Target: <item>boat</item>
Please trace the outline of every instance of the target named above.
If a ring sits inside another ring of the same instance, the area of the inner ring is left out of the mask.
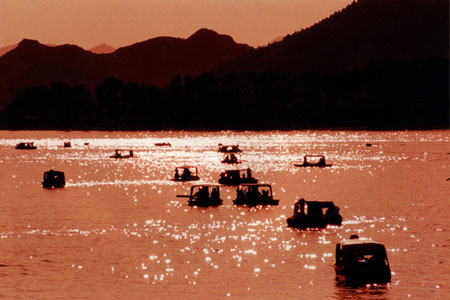
[[[134,154],[133,150],[130,150],[116,149],[114,155],[110,156],[110,158],[130,158],[135,157]]]
[[[161,142],[159,143],[154,143],[155,146],[162,147],[171,147],[171,144],[167,142]]]
[[[327,164],[324,155],[305,155],[304,158],[303,163],[299,164],[294,164],[294,166],[301,167],[330,167],[333,165],[331,164]]]
[[[336,261],[334,265],[336,275],[336,279],[343,281],[350,284],[362,285],[369,284],[383,284],[391,282],[391,274],[390,267],[385,247],[384,245],[370,239],[360,238],[356,235],[352,235],[349,239],[345,239],[336,244]]]
[[[237,187],[236,194],[236,199],[232,201],[236,205],[245,205],[249,206],[264,205],[279,205],[279,200],[273,199],[272,187],[268,184],[248,184],[241,184]]]
[[[239,153],[243,151],[239,148],[239,145],[224,145],[220,143],[218,145],[218,152],[225,153]]]
[[[64,172],[59,171],[55,171],[51,169],[51,170],[44,172],[42,184],[44,188],[61,188],[65,186],[65,176]]]
[[[177,197],[182,197],[189,198],[188,202],[189,206],[207,207],[212,206],[217,206],[222,205],[223,201],[220,197],[220,190],[219,185],[211,185],[205,184],[203,185],[193,185],[190,190],[190,195],[177,195]]]
[[[198,176],[198,172],[197,167],[189,166],[182,166],[180,167],[176,167],[175,170],[174,181],[193,181],[198,180],[201,178]]]
[[[305,201],[303,198],[295,203],[294,208],[294,215],[286,219],[289,227],[305,229],[306,228],[323,228],[329,225],[335,225],[340,226],[342,223],[342,217],[339,213],[339,207],[335,206],[333,202],[329,201]],[[324,212],[325,208],[326,210],[325,214]]]
[[[242,162],[239,158],[237,153],[227,153],[224,155],[224,159],[220,162],[224,163],[231,164],[238,164]]]
[[[34,145],[34,142],[22,142],[18,144],[17,144],[15,148],[17,149],[24,150],[32,150],[37,149],[37,146]]]
[[[65,144],[63,145],[65,149],[66,148],[70,148],[71,147],[71,143],[72,142],[68,141],[63,143]]]
[[[258,179],[254,178],[252,175],[251,168],[246,168],[248,169],[237,169],[225,170],[225,172],[220,173],[219,184],[230,185],[237,185],[247,183],[258,183]]]

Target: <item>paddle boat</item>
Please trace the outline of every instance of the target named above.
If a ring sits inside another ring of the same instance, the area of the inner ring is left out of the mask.
[[[246,168],[248,169],[238,169],[226,170],[220,174],[220,176],[219,181],[218,179],[219,184],[230,185],[237,185],[245,183],[257,183],[259,179],[252,177],[251,168]]]
[[[37,149],[37,146],[34,145],[34,142],[22,142],[18,144],[17,144],[15,148],[15,149],[24,150],[32,150]]]
[[[170,143],[166,142],[162,142],[158,143],[154,143],[155,146],[162,147],[170,147],[171,145]]]
[[[224,159],[221,161],[222,163],[233,164],[237,164],[241,163],[241,160],[239,158],[237,153],[229,153],[224,155]]]
[[[243,151],[239,148],[239,145],[224,145],[220,143],[218,145],[218,152],[225,153],[239,153]]]
[[[303,163],[299,164],[294,164],[294,166],[301,167],[330,167],[333,165],[331,164],[327,164],[324,155],[305,155],[304,158]]]
[[[329,201],[325,202],[317,201],[306,201],[302,198],[294,204],[294,213],[292,217],[287,218],[287,223],[289,227],[299,228],[303,229],[308,228],[323,228],[329,225],[342,225],[342,217],[339,213],[339,207],[335,206],[333,202]],[[327,209],[324,215],[323,210]]]
[[[182,197],[189,198],[188,202],[189,206],[207,207],[212,206],[217,206],[222,205],[223,201],[220,197],[220,190],[219,185],[211,185],[205,184],[203,185],[193,185],[190,190],[190,195],[177,195],[177,197]]]
[[[44,172],[42,184],[44,188],[61,188],[65,186],[65,176],[64,172],[59,171],[55,171],[51,169],[51,170]]]
[[[391,280],[391,274],[389,262],[387,256],[386,250],[384,245],[370,239],[360,238],[356,235],[352,235],[349,239],[345,239],[336,244],[336,261],[334,265],[337,280],[344,281],[349,284],[355,285],[376,284],[380,284],[389,283]]]
[[[237,187],[236,194],[236,199],[232,201],[236,205],[245,205],[249,206],[264,205],[279,205],[279,200],[273,199],[272,187],[268,184],[241,184]]]
[[[193,181],[198,180],[201,178],[198,176],[198,172],[197,167],[189,166],[182,166],[180,167],[176,167],[175,170],[174,181]]]
[[[110,158],[117,158],[115,159],[122,158],[130,158],[135,157],[134,154],[133,150],[130,150],[116,149],[114,155],[110,156]]]

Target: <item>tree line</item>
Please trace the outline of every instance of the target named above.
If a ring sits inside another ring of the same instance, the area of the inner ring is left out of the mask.
[[[114,77],[104,79],[93,91],[82,85],[71,85],[61,82],[55,82],[50,85],[27,86],[11,91],[12,100],[0,114],[0,121],[3,128],[12,129],[143,130],[181,129],[192,130],[214,130],[227,129],[244,130],[344,128],[359,129],[424,129],[449,127],[448,60],[434,60],[406,64],[390,63],[371,65],[359,70],[348,70],[329,75],[319,75],[311,73],[246,72],[234,73],[219,76],[208,72],[197,76],[175,76],[166,87],[159,87],[148,83],[126,82]]]

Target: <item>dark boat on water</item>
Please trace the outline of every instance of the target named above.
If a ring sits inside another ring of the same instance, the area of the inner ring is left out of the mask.
[[[232,201],[236,205],[245,205],[249,206],[266,205],[279,205],[279,200],[273,199],[272,187],[268,184],[242,184],[237,187],[236,194],[236,199]]]
[[[135,157],[134,154],[133,150],[130,150],[116,149],[114,155],[110,156],[110,158],[117,158],[115,159],[124,158],[130,158]]]
[[[224,163],[231,164],[240,164],[242,162],[238,156],[238,154],[236,153],[227,153],[229,154],[225,154],[224,159],[220,162]]]
[[[182,197],[189,198],[188,202],[189,206],[207,207],[212,206],[217,206],[222,205],[223,201],[220,197],[220,190],[219,185],[193,185],[190,191],[190,195],[177,195],[177,197]]]
[[[345,239],[336,244],[336,261],[334,265],[336,275],[336,279],[343,281],[348,284],[352,285],[381,284],[389,283],[391,280],[391,273],[386,251],[385,246],[370,239],[360,238],[356,235],[352,235],[349,239]]]
[[[224,145],[220,143],[218,145],[218,152],[225,153],[239,153],[243,151],[239,148],[239,145]]]
[[[68,141],[64,142],[64,146],[63,144],[64,148],[68,148],[72,147],[72,146],[70,141]]]
[[[330,167],[333,165],[331,164],[327,164],[324,155],[305,155],[304,158],[303,163],[299,164],[294,164],[294,166],[301,167]]]
[[[335,206],[333,202],[329,201],[306,201],[303,199],[301,199],[295,203],[294,210],[294,215],[286,219],[289,227],[305,229],[308,228],[323,228],[329,225],[336,225],[340,226],[342,223],[342,217],[339,213],[339,207]],[[323,210],[327,209],[324,215]]]
[[[171,144],[167,142],[161,142],[159,143],[154,143],[155,146],[162,147],[171,147]]]
[[[247,183],[257,183],[259,179],[257,179],[252,176],[251,170],[252,169],[249,168],[245,169],[239,169],[225,170],[227,171],[220,173],[220,177],[218,182],[221,184],[228,185],[237,185]]]
[[[37,146],[34,145],[34,142],[22,142],[18,144],[17,144],[15,148],[15,149],[24,150],[33,150],[37,149]]]
[[[174,181],[193,181],[198,180],[201,178],[198,176],[198,172],[197,167],[189,166],[180,166],[182,167],[177,167],[175,170]]]
[[[44,188],[61,188],[65,186],[65,176],[64,172],[58,171],[50,170],[45,172],[44,172],[42,184]]]

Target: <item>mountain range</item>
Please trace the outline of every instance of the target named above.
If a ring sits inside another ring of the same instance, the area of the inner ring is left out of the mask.
[[[125,47],[120,48],[111,53],[105,54],[97,54],[83,49],[75,45],[64,45],[52,47],[41,44],[34,40],[24,39],[12,50],[0,57],[0,104],[8,101],[10,89],[30,85],[48,84],[54,81],[60,81],[72,84],[82,84],[92,89],[104,78],[114,76],[126,81],[150,82],[157,85],[164,85],[174,76],[178,74],[183,75],[189,74],[194,75],[215,69],[224,62],[235,58],[254,49],[247,45],[235,43],[230,36],[219,34],[209,29],[201,29],[186,39],[169,37],[160,37],[151,39]]]
[[[233,38],[207,29],[201,29],[188,38],[158,37],[117,49],[110,53],[98,54],[83,49],[75,45],[47,46],[33,40],[24,39],[16,47],[0,57],[0,105],[10,101],[11,90],[27,85],[48,84],[53,81],[60,81],[72,84],[82,84],[93,90],[105,78],[114,76],[126,82],[133,81],[151,83],[163,87],[176,75],[197,75],[207,71],[221,75],[239,72],[278,72],[332,74],[344,70],[357,70],[373,64],[388,63],[407,63],[437,59],[449,59],[448,0],[359,0],[307,29],[294,33],[266,46],[255,49],[247,45],[234,42]]]
[[[115,51],[115,48],[107,44],[103,43],[102,43],[88,50],[93,53],[100,54],[111,53]],[[14,45],[3,46],[5,47],[0,47],[0,57],[12,50],[18,46],[18,44],[12,44]],[[48,46],[55,46],[57,45],[45,44]]]

